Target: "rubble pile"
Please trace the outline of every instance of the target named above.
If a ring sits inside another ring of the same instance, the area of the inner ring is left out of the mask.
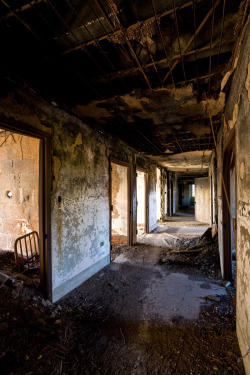
[[[209,228],[201,237],[197,237],[192,239],[182,239],[179,241],[177,246],[171,249],[168,249],[166,255],[160,259],[159,263],[162,264],[174,265],[186,267],[194,267],[198,269],[203,276],[211,276],[214,278],[221,279],[220,260],[218,246],[218,236],[216,235],[212,238],[211,228]]]

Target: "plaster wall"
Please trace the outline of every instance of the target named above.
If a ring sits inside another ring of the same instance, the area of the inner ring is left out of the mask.
[[[6,122],[15,120],[15,125],[22,129],[31,127],[43,131],[51,136],[51,144],[52,148],[51,157],[51,170],[52,187],[50,200],[51,206],[51,236],[52,246],[51,255],[52,259],[51,266],[52,287],[51,296],[53,301],[57,300],[80,284],[104,266],[110,262],[110,238],[109,223],[110,213],[109,190],[109,162],[105,140],[95,132],[83,124],[80,120],[49,104],[44,100],[33,93],[16,88],[14,96],[11,92],[1,98],[0,117]]]
[[[195,219],[198,221],[211,224],[210,223],[211,217],[211,206],[210,185],[210,181],[209,177],[203,177],[201,178],[196,178],[195,181]]]
[[[35,138],[24,136],[16,133],[4,132],[0,140],[1,145],[0,150],[0,249],[5,250],[10,250],[14,251],[14,243],[17,238],[27,233],[34,231],[39,232],[38,192],[39,184],[39,140]],[[7,194],[9,191],[13,195],[9,198]]]
[[[246,354],[250,346],[250,213],[250,156],[249,152],[250,148],[250,24],[249,18],[244,31],[236,68],[233,76],[230,93],[228,99],[225,110],[224,133],[223,144],[235,128],[236,152],[236,190],[237,194],[236,203],[237,229],[236,252],[236,313],[237,333],[240,347],[243,356]],[[250,375],[250,353],[243,358],[246,374]]]
[[[52,281],[51,300],[56,301],[79,285],[110,262],[110,187],[109,156],[131,164],[132,176],[131,187],[132,191],[131,200],[132,211],[131,215],[132,231],[131,242],[136,243],[136,166],[148,170],[149,192],[149,231],[155,229],[157,225],[156,214],[156,164],[143,156],[137,154],[122,142],[116,139],[102,135],[85,125],[80,119],[49,103],[40,97],[33,91],[28,89],[24,90],[21,86],[12,82],[12,87],[5,86],[5,92],[1,91],[0,120],[4,123],[13,123],[19,130],[26,129],[36,129],[49,135],[51,140],[51,179],[52,183],[50,199],[51,211],[51,258],[51,275]]]

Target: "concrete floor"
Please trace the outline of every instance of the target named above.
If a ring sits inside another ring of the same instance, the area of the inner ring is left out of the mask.
[[[145,234],[146,233],[141,234],[140,231],[137,236],[137,242],[142,244],[146,244],[154,246],[166,246],[170,247],[174,246],[178,246],[178,241],[182,238],[195,237],[200,236],[208,229],[209,225],[206,223],[195,221],[193,215],[187,214],[184,217],[182,213],[171,217],[162,223],[159,223],[157,228],[155,229],[153,233]]]
[[[168,322],[177,316],[182,319],[198,319],[201,307],[205,302],[207,295],[214,296],[227,294],[225,287],[219,286],[217,282],[204,278],[196,276],[187,275],[183,273],[169,271],[160,266],[149,264],[145,256],[143,265],[141,271],[137,261],[137,273],[143,281],[145,288],[137,295],[134,294],[126,296],[128,306],[136,301],[140,303],[140,310],[134,309],[133,315],[133,319],[144,321],[153,320]],[[123,254],[118,257],[115,260],[110,266],[112,270],[122,273],[125,271],[124,266],[129,267],[135,267],[135,263],[130,261]],[[119,312],[124,319],[127,315],[127,311],[126,306]]]

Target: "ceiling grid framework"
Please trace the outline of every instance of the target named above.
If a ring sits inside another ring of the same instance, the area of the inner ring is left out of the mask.
[[[211,117],[216,134],[221,122],[221,116],[223,112],[227,87],[221,93],[221,82],[235,56],[238,41],[249,7],[249,0],[238,1],[232,0],[133,0],[126,2],[119,0],[88,0],[84,2],[77,0],[0,0],[0,29],[5,38],[0,41],[2,50],[1,69],[3,77],[11,75],[31,86],[41,95],[74,114],[95,129],[113,137],[118,137],[137,150],[169,169],[174,165],[178,154],[185,155],[180,160],[188,165],[193,160],[197,173],[203,173],[209,162],[209,156],[214,148],[207,105],[211,108]],[[191,169],[182,167],[182,173]]]

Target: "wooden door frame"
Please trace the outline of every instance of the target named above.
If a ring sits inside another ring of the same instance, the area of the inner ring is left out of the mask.
[[[40,264],[40,282],[43,292],[50,301],[52,297],[52,265],[51,242],[51,198],[50,200],[51,192],[51,135],[33,127],[19,122],[0,118],[0,127],[3,129],[27,136],[29,136],[40,140],[39,147],[39,218],[39,242]]]
[[[144,227],[145,233],[149,233],[149,201],[148,190],[149,192],[148,185],[148,170],[143,168],[137,167],[136,168],[136,172],[138,171],[144,173],[145,194],[145,223]],[[137,179],[136,181],[136,202],[137,200]],[[136,223],[137,221],[137,210],[136,212]]]
[[[225,193],[223,188],[222,195],[222,220],[223,226],[222,224],[223,232],[223,261],[224,275],[224,279],[228,280],[232,280],[232,265],[231,242],[231,219],[228,207]],[[230,136],[228,140],[227,144],[223,153],[223,176],[226,189],[229,201],[230,203],[230,178],[231,162],[231,158],[232,152],[234,157],[234,164],[236,169],[236,159],[235,136],[235,131]],[[237,189],[236,184],[236,178],[237,174],[235,168],[235,205],[236,203],[236,193]],[[237,237],[237,231],[236,234]]]
[[[128,205],[127,216],[127,245],[132,246],[133,239],[132,222],[132,196],[133,198],[132,189],[132,182],[133,184],[132,178],[133,164],[131,163],[125,162],[110,156],[109,161],[110,191],[109,197],[110,203],[110,246],[111,248],[112,232],[112,213],[111,209],[112,201],[112,172],[111,163],[112,163],[127,167],[127,185],[128,189],[127,196]]]

